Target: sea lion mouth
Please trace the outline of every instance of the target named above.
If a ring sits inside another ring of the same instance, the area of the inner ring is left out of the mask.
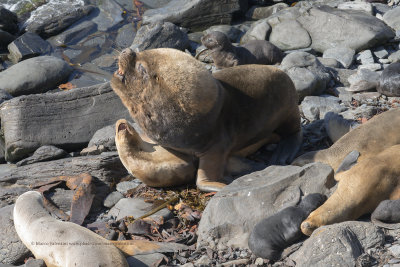
[[[126,130],[127,128],[127,127],[126,123],[123,123],[119,124],[118,128],[118,132],[123,131],[121,130]]]

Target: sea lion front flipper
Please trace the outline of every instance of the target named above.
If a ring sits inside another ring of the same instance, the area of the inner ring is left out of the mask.
[[[340,115],[336,113],[332,112],[328,112],[324,117],[324,126],[329,137],[334,144],[337,140],[338,140],[344,135],[346,134],[359,125],[357,122],[345,119]]]
[[[358,159],[360,155],[359,151],[355,150],[353,150],[347,155],[339,166],[335,173],[337,173],[348,170],[354,165],[356,164]]]
[[[303,133],[301,129],[297,132],[296,133],[289,136],[288,136],[280,141],[270,160],[270,164],[273,165],[284,165],[293,161],[296,155],[299,150],[302,143],[303,137]]]

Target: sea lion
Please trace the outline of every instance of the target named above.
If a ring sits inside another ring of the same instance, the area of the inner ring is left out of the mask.
[[[295,159],[292,164],[301,166],[313,162],[322,162],[328,164],[335,170],[337,170],[342,161],[350,152],[355,150],[360,153],[359,161],[369,157],[374,156],[380,152],[394,145],[400,144],[400,109],[392,109],[375,116],[370,120],[347,133],[330,147],[324,150],[309,152]]]
[[[124,255],[114,246],[107,240],[89,230],[74,223],[60,221],[52,217],[44,207],[41,194],[35,191],[28,191],[20,196],[16,201],[13,215],[15,228],[18,235],[24,244],[33,254],[38,259],[43,259],[47,266],[64,266],[68,267],[83,266],[128,266]]]
[[[256,225],[250,235],[248,243],[250,249],[256,256],[276,261],[280,259],[282,251],[300,239],[303,235],[300,229],[300,226],[303,220],[314,210],[321,205],[326,200],[326,196],[316,193],[308,195],[296,206],[286,208],[273,215],[262,220]]]
[[[280,49],[271,43],[265,40],[252,40],[245,44],[246,45],[236,47],[232,45],[228,37],[224,33],[217,31],[213,31],[203,36],[201,39],[202,44],[209,50],[211,50],[211,55],[213,59],[215,66],[220,69],[247,64],[258,64],[273,65],[282,61],[284,54]],[[207,50],[202,50],[200,53]]]
[[[339,181],[337,189],[335,191],[322,206],[311,213],[308,217],[301,225],[301,229],[304,234],[309,235],[317,228],[321,226],[350,220],[354,220],[365,214],[370,213],[376,208],[381,201],[388,199],[394,200],[400,198],[400,166],[399,162],[400,154],[400,145],[394,145],[377,154],[364,159],[348,170],[335,175],[335,179]],[[383,141],[380,145],[384,146]]]
[[[400,62],[396,63],[392,63],[382,71],[377,89],[378,92],[387,96],[400,96]]]
[[[262,65],[244,65],[222,70],[212,75],[202,64],[186,53],[174,49],[162,48],[144,51],[137,53],[128,48],[121,52],[119,59],[119,69],[115,72],[111,81],[111,86],[127,108],[135,121],[149,138],[166,149],[194,156],[199,159],[196,182],[199,189],[205,191],[218,191],[224,186],[223,175],[228,157],[232,155],[246,156],[272,140],[282,139],[278,146],[279,162],[291,161],[298,149],[302,139],[298,106],[298,97],[293,83],[287,74],[274,67]]]

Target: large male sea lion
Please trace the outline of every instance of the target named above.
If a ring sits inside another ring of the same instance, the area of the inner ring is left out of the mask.
[[[211,50],[211,55],[216,67],[221,69],[246,64],[259,64],[272,65],[281,62],[285,54],[277,47],[271,43],[265,40],[252,40],[242,46],[235,47],[231,43],[228,37],[224,33],[217,31],[212,31],[201,38],[202,43],[207,49]],[[205,51],[204,49],[199,54]]]
[[[301,142],[300,115],[297,105],[298,97],[293,83],[285,73],[274,67],[262,65],[244,65],[222,70],[212,75],[202,64],[186,53],[173,49],[163,48],[143,51],[137,54],[129,48],[120,53],[119,60],[119,69],[114,74],[111,85],[129,111],[131,115],[149,138],[169,151],[175,151],[194,156],[199,159],[196,183],[200,190],[207,191],[218,191],[224,186],[223,175],[228,157],[232,155],[247,155],[255,151],[267,142],[280,138],[284,139],[278,146],[277,158],[282,162],[289,161],[294,157]]]
[[[393,109],[375,116],[365,123],[352,130],[335,142],[332,146],[327,149],[307,153],[297,158],[292,164],[301,166],[313,162],[322,162],[328,164],[335,170],[337,170],[342,161],[350,152],[355,150],[360,153],[359,162],[366,158],[373,156],[394,145],[400,144],[400,109]]]
[[[395,145],[385,149],[381,152],[364,159],[355,165],[349,170],[336,174],[335,179],[339,181],[337,189],[335,191],[322,206],[312,212],[306,220],[301,225],[301,229],[304,234],[309,235],[317,228],[321,226],[356,219],[365,214],[372,212],[378,206],[381,201],[388,199],[394,200],[400,198],[400,166],[399,162],[400,156],[400,145]],[[386,146],[382,141],[381,145]]]

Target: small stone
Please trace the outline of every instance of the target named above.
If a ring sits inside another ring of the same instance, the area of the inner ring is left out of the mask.
[[[377,100],[380,96],[381,94],[377,92],[367,92],[363,93],[359,93],[355,94],[352,95],[353,99],[357,101],[364,102],[370,100]]]
[[[373,71],[381,70],[382,69],[382,65],[378,63],[371,63],[373,64],[369,64],[361,65],[357,68],[360,69],[367,69]]]
[[[328,58],[318,57],[318,59],[325,67],[338,68],[342,67],[342,64],[340,62],[333,58]]]
[[[391,247],[390,246],[389,250],[392,254],[394,256],[398,258],[400,258],[400,245],[395,245]]]
[[[98,155],[107,150],[104,146],[105,145],[100,145],[98,146],[93,146],[85,148],[80,152],[80,155],[84,156],[91,155]]]
[[[42,146],[35,151],[32,156],[22,160],[16,163],[17,167],[22,166],[39,162],[54,160],[60,159],[65,157],[69,154],[67,152],[54,146],[48,145],[44,146]]]
[[[377,73],[369,69],[364,68],[360,68],[357,72],[358,73],[353,74],[348,77],[348,81],[351,85],[363,80],[370,82],[375,82],[379,80],[380,75]]]
[[[41,38],[39,35],[30,32],[26,32],[15,40],[10,44],[8,45],[8,49],[10,53],[9,58],[13,63],[17,63],[28,58],[46,54],[50,53],[51,49],[52,49],[49,43]]]
[[[108,208],[111,208],[121,199],[125,197],[119,192],[115,191],[113,192],[111,192],[105,199],[103,205]]]
[[[312,121],[316,120],[323,119],[326,113],[331,112],[340,113],[338,112],[342,112],[347,109],[339,104],[340,101],[339,98],[332,96],[324,95],[322,96],[306,96],[302,102],[301,107],[304,115],[308,120]]]
[[[398,51],[397,51],[391,54],[388,58],[391,63],[393,63],[400,62],[400,50]]]
[[[374,62],[373,54],[372,54],[371,50],[365,50],[361,52],[357,55],[357,61],[361,62],[362,65],[371,64],[375,63]]]
[[[390,64],[392,62],[388,59],[379,59],[378,62],[384,65]]]
[[[383,47],[381,47],[383,46],[379,47],[373,52],[376,57],[380,59],[382,59],[387,58],[389,54],[387,50]]]
[[[264,260],[262,258],[258,258],[255,260],[255,264],[259,266],[262,266],[264,264]]]
[[[116,189],[117,191],[123,194],[125,194],[130,190],[136,188],[141,183],[137,180],[132,180],[134,181],[127,181],[121,182],[117,184]]]
[[[331,48],[324,51],[323,56],[323,58],[331,58],[335,59],[341,63],[344,67],[345,68],[349,68],[352,64],[354,59],[355,51],[356,50],[346,47],[334,47],[336,48]]]

